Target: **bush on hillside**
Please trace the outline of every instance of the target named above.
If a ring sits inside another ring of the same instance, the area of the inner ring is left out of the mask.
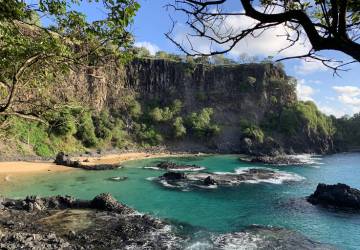
[[[176,138],[180,138],[185,136],[187,131],[186,130],[186,129],[183,123],[183,119],[180,117],[176,117],[174,123],[173,122],[174,136]]]
[[[90,112],[85,111],[80,114],[78,127],[77,130],[76,137],[87,147],[93,147],[97,145],[98,141],[98,140],[95,133],[95,129],[92,118]]]
[[[290,135],[294,135],[302,132],[306,132],[328,136],[332,136],[335,132],[335,128],[333,124],[331,119],[319,111],[314,103],[310,101],[304,102],[301,101],[283,109],[280,116],[280,130]]]
[[[74,135],[76,132],[76,123],[75,118],[72,113],[70,109],[64,109],[64,110],[50,114],[48,118],[49,126],[49,132],[58,136],[63,136]]]
[[[212,117],[214,112],[212,108],[204,108],[199,112],[194,112],[189,115],[186,121],[186,124],[192,134],[199,138],[206,138],[211,137],[217,134],[220,130],[220,129],[216,124],[212,123]]]

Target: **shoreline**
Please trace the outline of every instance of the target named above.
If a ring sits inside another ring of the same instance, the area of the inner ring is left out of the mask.
[[[11,178],[19,176],[31,175],[38,174],[43,174],[49,172],[57,172],[74,171],[78,169],[70,167],[55,164],[53,161],[37,160],[33,161],[6,161],[0,162],[0,179],[7,181]],[[71,157],[72,160],[79,161],[83,164],[89,166],[95,166],[99,164],[121,164],[128,161],[157,158],[174,157],[189,156],[204,155],[206,154],[194,154],[181,152],[177,153],[171,152],[160,152],[156,153],[144,152],[125,152],[123,153],[112,153],[95,156],[93,155],[85,156],[81,156]]]

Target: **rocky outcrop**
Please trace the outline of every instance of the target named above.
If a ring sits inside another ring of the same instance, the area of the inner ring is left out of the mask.
[[[234,173],[190,173],[168,172],[156,179],[159,183],[166,187],[173,188],[178,188],[182,189],[187,188],[204,188],[222,186],[232,186],[239,185],[243,183],[270,183],[279,184],[285,182],[300,181],[304,178],[298,175],[267,169],[257,168],[253,168],[249,169],[240,170]]]
[[[180,249],[180,244],[183,240],[172,232],[170,227],[167,223],[149,216],[140,214],[134,210],[120,203],[109,194],[100,194],[92,200],[78,200],[69,196],[60,196],[44,198],[36,197],[28,197],[23,200],[3,199],[1,203],[0,222],[0,249],[99,249]]]
[[[111,170],[116,169],[120,167],[119,164],[98,164],[90,165],[84,164],[79,161],[75,161],[71,160],[71,157],[63,152],[59,152],[56,157],[55,161],[53,162],[57,164],[57,165],[61,165],[74,168],[78,168],[86,170]]]
[[[184,165],[178,164],[171,162],[165,161],[159,163],[154,167],[143,167],[145,168],[152,169],[156,169],[170,171],[200,171],[205,169],[205,168],[200,166],[194,165]]]
[[[315,192],[306,199],[311,203],[315,205],[330,206],[340,208],[348,208],[353,209],[360,210],[360,190],[351,187],[345,184],[338,183],[334,185],[330,185],[320,183],[317,187]]]
[[[285,155],[282,155],[278,156],[257,156],[252,158],[251,161],[253,163],[260,163],[274,165],[297,165],[304,164],[304,162],[300,160],[300,159],[293,156]]]
[[[177,180],[182,180],[186,178],[186,175],[184,173],[174,172],[168,172],[164,174],[163,173],[162,178],[163,178],[167,180],[172,180],[170,181]]]

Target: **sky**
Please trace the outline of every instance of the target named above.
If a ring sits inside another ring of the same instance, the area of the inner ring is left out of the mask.
[[[360,63],[351,64],[346,72],[339,72],[340,76],[333,75],[333,71],[325,67],[320,62],[305,62],[304,60],[294,59],[283,61],[285,68],[288,75],[296,78],[298,82],[297,91],[299,100],[311,100],[315,102],[321,111],[327,114],[331,114],[340,117],[344,115],[351,115],[360,112]],[[163,35],[170,30],[172,26],[171,18],[178,21],[173,33],[174,37],[179,41],[183,41],[185,35],[189,30],[187,26],[182,23],[184,17],[179,13],[175,13],[171,10],[166,8],[165,5],[174,0],[139,0],[141,7],[131,28],[135,36],[136,46],[142,46],[148,48],[151,53],[161,50],[179,54],[182,52],[170,41]],[[255,56],[264,57],[272,54],[276,58],[293,55],[306,50],[306,45],[298,45],[279,55],[277,52],[287,44],[285,38],[280,36],[284,31],[283,27],[279,27],[270,31],[255,39],[248,39],[240,44],[230,53],[226,56],[236,59],[240,54],[244,53]],[[240,19],[243,17],[235,17],[229,20],[229,24],[233,27],[240,28],[252,21],[248,19]],[[333,58],[349,59],[343,53],[331,51],[326,51],[321,55]],[[193,40],[193,45],[205,51],[209,48],[209,43],[205,41]],[[230,11],[242,10],[239,1],[230,1],[227,7]]]
[[[322,112],[340,117],[346,115],[350,115],[360,112],[360,63],[356,63],[352,64],[347,67],[348,71],[339,73],[339,76],[333,74],[332,70],[324,66],[319,62],[309,62],[297,59],[283,61],[285,69],[288,75],[297,79],[297,90],[298,98],[305,101],[309,100],[314,101]],[[181,13],[171,10],[165,6],[169,3],[173,3],[175,0],[138,0],[141,6],[130,29],[133,33],[135,38],[135,46],[141,47],[145,47],[153,54],[160,50],[172,53],[181,54],[181,52],[165,35],[172,27],[172,20],[176,20],[177,24],[172,33],[174,38],[179,42],[186,41],[185,36],[190,30],[184,23],[184,17]],[[246,53],[251,56],[266,57],[270,55],[278,58],[296,55],[307,52],[310,45],[309,43],[299,43],[289,49],[284,51],[279,54],[278,51],[288,45],[284,36],[284,27],[279,26],[269,31],[265,32],[258,38],[248,38],[240,42],[227,56],[233,59],[237,59],[242,53]],[[89,20],[95,20],[100,18],[104,15],[99,4],[83,4],[75,8],[86,14]],[[251,18],[232,16],[226,20],[228,26],[236,30],[247,27],[255,22]],[[240,1],[236,0],[229,0],[225,8],[227,12],[242,11]],[[192,45],[204,52],[208,51],[210,47],[209,42],[201,39],[196,39],[192,41]],[[343,59],[347,60],[350,58],[340,52],[326,51],[320,55],[328,58]],[[39,1],[33,0],[27,0],[28,3],[34,3]]]

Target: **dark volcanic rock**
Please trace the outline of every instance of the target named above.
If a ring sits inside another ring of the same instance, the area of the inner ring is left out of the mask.
[[[292,173],[289,173],[260,168],[254,168],[250,169],[244,169],[244,170],[231,173],[187,173],[187,174],[176,172],[168,172],[156,179],[154,179],[166,187],[176,188],[180,188],[182,189],[192,187],[200,187],[206,188],[212,185],[223,186],[230,186],[239,185],[242,183],[272,183],[279,184],[285,182],[298,181],[303,180],[303,177]]]
[[[54,162],[55,164],[60,165],[76,168],[79,168],[87,170],[111,170],[121,167],[117,164],[107,164],[87,165],[83,164],[80,162],[71,160],[71,158],[63,152],[59,152],[56,157],[55,161]]]
[[[10,232],[0,232],[0,248],[3,249],[55,249],[69,249],[70,243],[61,238],[58,237],[54,234],[37,234],[22,232],[18,232],[14,233]]]
[[[186,177],[184,173],[174,172],[168,172],[164,174],[163,173],[162,178],[163,178],[167,180],[181,180],[186,178]]]
[[[203,184],[204,182],[204,185],[208,186],[212,185],[216,185],[217,184],[215,180],[210,176],[209,176],[205,178]]]
[[[317,187],[315,192],[306,199],[310,202],[315,205],[332,206],[342,208],[360,209],[360,190],[353,188],[349,187],[348,185],[339,183],[334,185],[327,185],[320,182]]]
[[[1,203],[4,207],[0,214],[0,249],[96,249],[180,249],[180,245],[183,239],[175,235],[167,223],[147,215],[143,215],[128,207],[118,202],[110,194],[100,194],[91,201],[84,201],[75,199],[69,196],[60,196],[44,198],[30,196],[23,200],[4,199]]]
[[[199,171],[205,169],[205,168],[200,166],[194,165],[179,165],[175,163],[171,162],[161,162],[155,166],[155,167],[163,170],[172,171]]]
[[[294,157],[285,155],[280,155],[282,156],[257,156],[251,159],[251,162],[256,163],[261,163],[275,165],[297,165],[305,163],[303,162],[299,159]]]
[[[108,193],[104,193],[95,197],[91,202],[90,206],[94,209],[102,210],[106,211],[122,213],[122,212],[127,211],[127,207],[121,204],[114,198],[109,194]]]

